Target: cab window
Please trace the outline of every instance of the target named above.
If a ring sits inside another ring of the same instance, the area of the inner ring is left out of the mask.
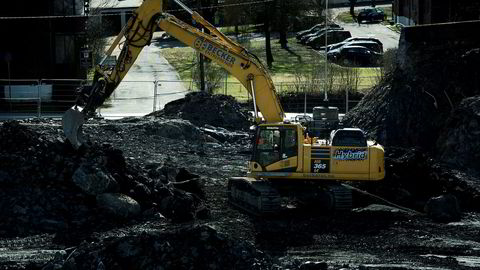
[[[271,127],[269,128],[265,128],[260,130],[257,137],[256,148],[255,160],[262,166],[267,166],[276,162],[280,160],[289,158],[297,155],[297,136],[295,128],[277,128]]]
[[[280,129],[261,129],[258,136],[257,143],[257,161],[261,166],[266,166],[275,162],[279,160],[280,154],[279,155],[280,145]]]
[[[283,130],[285,135],[283,136],[284,140],[282,154],[282,159],[289,158],[297,155],[297,137],[296,130],[290,128],[288,129]]]

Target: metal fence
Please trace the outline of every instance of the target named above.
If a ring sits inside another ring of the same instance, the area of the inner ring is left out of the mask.
[[[0,80],[0,119],[40,117],[38,118],[60,118],[64,111],[73,106],[76,98],[76,89],[84,85],[90,85],[91,81],[72,79],[11,80]],[[137,116],[147,114],[162,109],[166,103],[182,97],[189,92],[198,91],[197,82],[177,80],[131,81],[122,81],[122,82],[112,95],[99,110],[101,115],[107,117]],[[323,93],[324,84],[320,81],[309,84],[304,84],[293,82],[279,82],[275,83],[277,91],[281,93],[287,91],[299,93],[307,92],[311,89],[318,89],[318,92]],[[243,101],[252,101],[245,88],[238,82],[225,82],[216,88],[216,93],[234,96]],[[345,108],[352,107],[357,101],[348,99],[348,94],[346,100],[330,100],[326,103],[322,100],[307,100],[309,111],[313,105],[324,106],[335,106]],[[303,100],[297,104],[291,105],[285,111],[294,110],[298,112],[303,112],[304,108]]]

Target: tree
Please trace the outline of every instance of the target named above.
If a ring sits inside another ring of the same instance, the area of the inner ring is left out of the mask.
[[[270,18],[269,5],[267,1],[265,4],[265,21],[264,25],[266,46],[266,54],[267,64],[270,69],[272,66],[273,61],[274,61],[271,48],[270,31]]]
[[[350,6],[350,14],[354,19],[355,17],[354,9],[357,1],[358,0],[349,0]]]

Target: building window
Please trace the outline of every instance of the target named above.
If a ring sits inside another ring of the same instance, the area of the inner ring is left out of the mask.
[[[84,4],[85,4],[83,0],[54,0],[54,15],[83,15],[84,11]]]

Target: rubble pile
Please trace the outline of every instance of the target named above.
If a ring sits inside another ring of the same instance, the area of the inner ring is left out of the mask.
[[[249,117],[248,112],[241,107],[234,97],[225,95],[213,95],[202,92],[195,92],[187,94],[183,99],[176,100],[166,104],[163,110],[154,112],[148,116],[151,116],[169,118],[179,118],[187,120],[197,126],[201,127],[207,125],[235,130],[247,130],[251,124]]]
[[[212,227],[204,225],[188,226],[173,231],[157,231],[147,232],[132,236],[116,237],[111,237],[95,243],[82,243],[73,253],[49,263],[50,269],[163,269],[266,269],[270,269],[271,264],[265,255],[246,242],[234,239],[227,235],[218,232]]]
[[[479,170],[480,150],[480,95],[463,99],[459,106],[455,109],[445,123],[445,126],[437,142],[438,151],[440,154],[440,159],[459,168],[464,168],[472,170],[476,169]]]
[[[0,182],[0,235],[25,235],[41,232],[53,232],[82,229],[94,230],[101,226],[123,222],[133,218],[146,218],[160,214],[176,222],[188,221],[198,217],[208,217],[208,212],[201,198],[201,182],[198,176],[189,173],[170,164],[148,164],[143,168],[130,165],[120,150],[114,148],[109,144],[89,144],[77,151],[61,139],[38,133],[16,122],[5,122],[0,128]],[[180,189],[185,186],[197,194]],[[180,185],[171,182],[179,182],[184,184]]]
[[[453,142],[445,139],[453,127],[451,120],[447,126],[445,120],[449,118],[466,122],[476,130],[475,123],[470,121],[471,117],[469,113],[461,114],[465,111],[465,107],[474,104],[463,100],[468,97],[473,97],[480,94],[479,67],[480,51],[476,49],[463,49],[449,50],[447,54],[444,50],[429,50],[423,48],[417,50],[418,54],[409,58],[416,59],[414,64],[402,66],[398,65],[391,74],[387,74],[386,78],[369,92],[357,106],[348,113],[344,119],[349,125],[362,128],[381,143],[388,146],[397,146],[408,147],[414,145],[441,156],[452,153],[445,144]],[[475,145],[469,140],[464,140],[464,148],[475,149]],[[458,152],[449,159],[456,159],[464,153]],[[459,120],[465,116],[469,119]]]
[[[480,211],[480,179],[472,175],[456,169],[446,167],[433,159],[423,151],[417,148],[401,148],[390,147],[386,148],[385,163],[386,176],[383,181],[363,184],[362,187],[374,194],[378,195],[400,205],[415,209],[419,211],[424,211],[427,203],[430,199],[443,195],[454,196],[458,201],[461,210],[467,210]]]

